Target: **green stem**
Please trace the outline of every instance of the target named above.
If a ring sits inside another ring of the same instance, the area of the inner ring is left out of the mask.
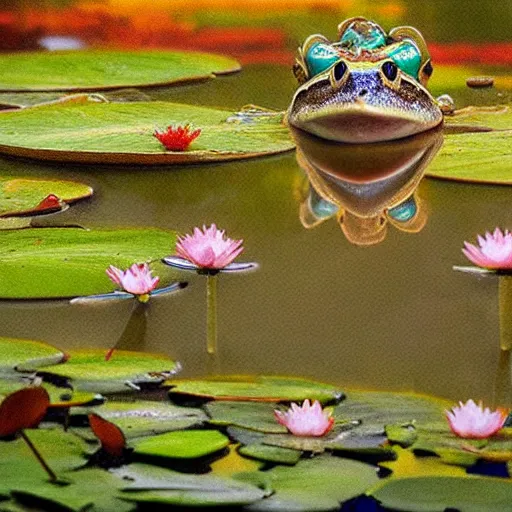
[[[499,313],[500,335],[500,348],[503,350],[510,350],[512,347],[512,278],[505,276],[499,276]]]
[[[57,482],[57,476],[48,465],[30,439],[26,435],[22,429],[19,433],[22,438],[28,446],[40,464],[49,476],[52,482]]]
[[[217,275],[207,275],[207,283],[206,287],[207,295],[207,352],[214,355],[217,351]]]

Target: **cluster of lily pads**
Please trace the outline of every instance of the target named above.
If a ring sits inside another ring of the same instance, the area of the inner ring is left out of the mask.
[[[511,485],[507,480],[477,475],[490,472],[489,467],[508,475],[512,437],[507,427],[484,439],[462,437],[451,431],[445,417],[448,402],[412,394],[351,391],[345,392],[329,384],[300,378],[268,376],[221,376],[204,379],[178,379],[172,376],[177,364],[165,356],[121,351],[107,363],[101,350],[77,350],[66,354],[45,343],[0,338],[0,433],[0,510],[134,510],[143,505],[200,507],[211,506],[235,506],[245,510],[328,510],[378,510],[378,506],[394,510],[480,510],[483,504],[493,510],[505,510],[510,503]],[[496,423],[496,415],[470,403],[450,411],[452,427],[468,413],[472,419],[465,427],[480,423],[485,415]]]

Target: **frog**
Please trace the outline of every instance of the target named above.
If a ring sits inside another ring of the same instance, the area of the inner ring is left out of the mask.
[[[289,126],[297,128],[327,140],[348,143],[369,143],[400,139],[435,128],[443,123],[443,114],[437,102],[426,87],[433,70],[430,55],[423,36],[416,28],[407,26],[395,27],[387,33],[375,22],[362,17],[353,17],[339,24],[337,41],[331,41],[321,34],[310,35],[298,50],[298,54],[293,70],[299,84],[285,116],[285,121]]]

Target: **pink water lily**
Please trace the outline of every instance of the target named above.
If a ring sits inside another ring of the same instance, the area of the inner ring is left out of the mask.
[[[216,225],[212,224],[209,228],[203,225],[203,230],[195,227],[192,235],[187,234],[183,237],[179,237],[176,246],[176,251],[177,255],[189,261],[200,268],[209,269],[222,269],[231,263],[243,251],[242,240],[233,240],[225,236],[225,231],[217,229]]]
[[[159,282],[159,277],[154,277],[150,274],[152,273],[147,263],[141,264],[134,263],[130,268],[125,271],[111,265],[106,271],[108,277],[125,291],[137,296],[142,302],[146,302],[149,297],[149,293],[155,289]]]
[[[334,419],[329,412],[323,410],[321,404],[316,399],[311,406],[309,399],[306,399],[301,407],[294,403],[292,403],[290,408],[285,412],[275,410],[274,413],[276,420],[287,428],[291,434],[298,436],[312,436],[319,437],[324,435],[330,431],[334,424]]]
[[[450,411],[445,411],[450,428],[458,437],[476,439],[485,439],[495,434],[503,427],[508,415],[508,411],[500,408],[493,412],[487,407],[484,409],[480,401],[478,405],[471,399],[464,404],[460,401],[458,406],[453,407]]]
[[[512,269],[512,234],[507,230],[503,232],[497,227],[491,235],[490,231],[485,233],[485,237],[478,235],[477,240],[480,247],[464,241],[465,248],[461,250],[467,258],[477,266],[489,269]]]

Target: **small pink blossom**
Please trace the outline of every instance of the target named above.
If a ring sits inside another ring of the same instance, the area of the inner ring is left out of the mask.
[[[487,407],[484,409],[480,401],[478,405],[471,399],[464,404],[459,401],[459,406],[455,406],[449,411],[445,411],[450,428],[458,437],[476,439],[485,439],[495,434],[503,427],[508,415],[508,411],[500,408],[493,412]]]
[[[277,421],[288,429],[291,434],[298,436],[323,436],[331,430],[334,424],[334,419],[329,412],[323,411],[320,403],[316,399],[311,406],[309,399],[306,399],[301,407],[294,403],[292,403],[290,408],[285,412],[275,410],[274,414]]]
[[[479,247],[464,241],[465,248],[461,250],[467,258],[477,266],[489,269],[512,269],[512,234],[506,229],[504,233],[497,227],[493,233],[486,232],[485,237],[478,235],[478,241]]]
[[[225,237],[225,231],[217,229],[216,225],[212,224],[209,228],[203,227],[202,232],[197,226],[194,230],[192,235],[187,234],[183,237],[179,237],[176,246],[176,251],[177,255],[191,262],[199,268],[212,269],[222,269],[231,263],[243,250],[242,244],[244,240],[235,240]]]
[[[148,263],[140,264],[134,263],[128,270],[124,271],[111,265],[106,271],[108,277],[125,291],[139,297],[146,297],[151,291],[155,289],[159,282],[159,277],[152,277]]]

